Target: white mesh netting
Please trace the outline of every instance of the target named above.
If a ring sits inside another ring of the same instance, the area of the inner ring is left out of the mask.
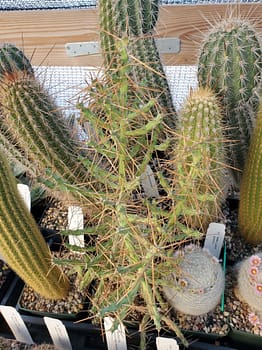
[[[62,66],[58,67],[46,66],[34,67],[40,79],[48,89],[56,100],[57,104],[65,109],[65,114],[69,116],[77,113],[75,106],[78,94],[90,80],[91,75],[96,75],[97,71],[91,67],[66,67]],[[184,99],[187,95],[190,89],[196,87],[197,83],[196,72],[196,66],[166,66],[164,67],[176,109],[179,109]]]

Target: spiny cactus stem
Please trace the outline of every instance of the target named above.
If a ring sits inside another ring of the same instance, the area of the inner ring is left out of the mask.
[[[6,159],[0,153],[0,187],[1,191],[0,202],[0,227],[1,231],[0,240],[0,251],[9,266],[27,283],[33,287],[36,291],[42,295],[52,299],[62,298],[66,296],[69,288],[69,282],[57,266],[52,265],[50,252],[33,218],[26,207],[18,192],[15,179],[10,170]]]

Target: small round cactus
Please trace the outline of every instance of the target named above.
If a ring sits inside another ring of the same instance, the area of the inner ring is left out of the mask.
[[[225,279],[223,270],[216,257],[212,256],[207,250],[193,245],[189,245],[174,254],[174,259],[178,259],[178,265],[177,270],[172,273],[169,279],[170,284],[166,285],[163,290],[168,301],[173,308],[185,314],[194,315],[199,315],[207,313],[215,308],[219,301],[224,288]]]
[[[249,305],[253,312],[249,315],[249,321],[254,324],[260,325],[262,328],[262,251],[245,259],[240,265],[238,273],[237,282],[237,286],[235,290],[235,293],[238,298]]]

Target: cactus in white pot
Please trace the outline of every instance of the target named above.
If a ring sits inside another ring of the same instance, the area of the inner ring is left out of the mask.
[[[218,259],[210,254],[208,250],[194,245],[190,245],[178,251],[174,254],[174,259],[178,259],[178,264],[177,268],[169,277],[167,283],[163,288],[164,293],[167,300],[174,309],[185,314],[197,316],[207,313],[214,309],[219,302],[224,289],[225,280],[223,271]]]

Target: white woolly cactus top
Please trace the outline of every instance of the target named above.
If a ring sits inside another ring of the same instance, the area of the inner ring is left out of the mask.
[[[175,309],[183,313],[193,315],[199,315],[207,313],[216,307],[219,301],[224,288],[225,279],[223,270],[217,258],[211,255],[208,250],[193,245],[189,245],[174,254],[174,259],[179,259],[177,270],[172,273],[169,278],[170,283],[163,288],[164,293],[171,306]]]
[[[243,301],[247,303],[256,314],[252,313],[249,318],[250,322],[254,324],[260,325],[262,328],[262,252],[251,256],[245,259],[241,264],[238,273],[237,296]]]

